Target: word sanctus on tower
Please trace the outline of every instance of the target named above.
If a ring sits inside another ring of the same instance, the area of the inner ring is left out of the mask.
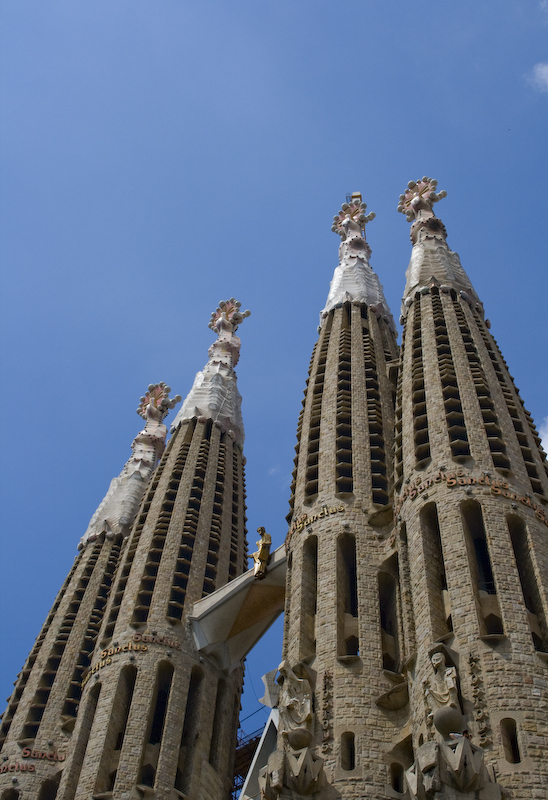
[[[397,207],[411,223],[412,250],[401,307],[402,346],[380,282],[371,267],[365,227],[373,218],[357,193],[344,203],[331,228],[340,236],[339,259],[320,320],[300,416],[285,545],[271,553],[269,535],[262,529],[252,570],[247,570],[243,426],[235,372],[241,343],[235,332],[246,316],[234,298],[220,304],[209,323],[217,339],[173,423],[168,444],[164,417],[179,401],[164,383],[152,384],[138,406],[146,425],[133,442],[131,458],[110,488],[80,542],[79,553],[19,676],[0,725],[0,800],[141,800],[228,800],[233,789],[234,759],[244,657],[283,608],[285,616],[283,651],[270,694],[275,735],[263,737],[240,795],[242,799],[395,800],[547,800],[548,788],[548,464],[535,428],[484,317],[483,306],[432,208],[445,195],[429,177],[410,182]]]

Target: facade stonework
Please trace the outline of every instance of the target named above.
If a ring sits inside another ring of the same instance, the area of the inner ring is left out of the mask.
[[[287,535],[284,644],[278,673],[278,743],[256,770],[261,800],[338,799],[413,800],[548,800],[548,465],[535,428],[484,317],[483,306],[432,207],[446,195],[426,176],[409,184],[398,206],[411,224],[412,251],[401,309],[402,346],[379,279],[370,266],[365,227],[373,218],[357,193],[344,203],[331,228],[341,237],[339,260],[321,317],[298,426]],[[228,800],[231,792],[245,648],[269,612],[273,620],[283,601],[282,549],[270,554],[270,536],[260,527],[254,570],[247,574],[243,424],[234,368],[239,356],[238,326],[248,314],[233,297],[219,304],[209,323],[218,338],[174,422],[168,447],[163,417],[174,404],[165,384],[152,384],[139,409],[147,424],[133,443],[133,454],[91,521],[72,569],[17,680],[0,728],[0,800],[140,800]],[[265,599],[240,608],[244,590],[257,599],[262,586]]]

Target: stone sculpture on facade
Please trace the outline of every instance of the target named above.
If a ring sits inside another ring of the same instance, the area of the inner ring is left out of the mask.
[[[281,686],[278,703],[279,715],[279,732],[280,738],[278,748],[269,758],[267,767],[263,770],[259,778],[262,799],[269,800],[280,798],[284,800],[295,800],[299,797],[313,794],[318,791],[322,784],[323,774],[323,760],[316,755],[310,746],[314,737],[313,692],[309,678],[305,675],[300,678],[296,673],[297,667],[291,668],[287,661],[283,661],[279,668],[279,682]]]
[[[254,574],[257,579],[263,579],[266,575],[267,567],[270,560],[271,536],[266,532],[264,527],[259,527],[256,531],[260,534],[260,538],[256,543],[258,548],[257,552],[252,554],[254,562]]]
[[[94,542],[102,532],[108,537],[127,536],[136,514],[150,477],[164,451],[167,429],[163,421],[169,410],[182,400],[180,394],[170,400],[169,395],[171,389],[163,381],[156,384],[150,384],[146,393],[141,399],[137,412],[146,422],[145,427],[137,436],[132,444],[133,453],[118,477],[114,478],[105,497],[93,516],[79,545],[80,550],[89,542]]]
[[[461,711],[459,699],[457,669],[453,666],[447,666],[444,652],[436,651],[431,654],[431,662],[433,670],[432,676],[423,682],[426,703],[430,710],[429,716],[437,730],[446,739],[453,733],[461,733],[464,723],[464,719]]]
[[[442,649],[435,649],[429,654],[433,674],[422,682],[428,712],[430,727],[434,727],[438,733],[437,741],[426,741],[417,751],[415,762],[406,773],[407,785],[412,798],[423,800],[432,797],[476,797],[482,800],[496,800],[501,797],[501,789],[493,783],[484,763],[484,752],[473,744],[467,731],[463,734],[465,719],[461,709],[458,672],[455,666],[447,665],[445,654]]]

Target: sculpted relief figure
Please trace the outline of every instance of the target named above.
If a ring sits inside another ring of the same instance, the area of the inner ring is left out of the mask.
[[[305,678],[298,678],[287,662],[283,661],[279,666],[281,688],[279,698],[280,729],[291,747],[297,750],[307,746],[312,741],[312,727],[313,723],[312,708],[312,692],[309,680]]]
[[[267,566],[270,560],[271,536],[266,532],[264,527],[259,527],[257,530],[261,538],[256,542],[258,549],[257,553],[253,553],[254,567],[254,574],[256,578],[261,579],[266,576]]]
[[[427,705],[430,711],[430,716],[437,730],[446,738],[453,732],[461,732],[464,723],[464,719],[461,711],[458,693],[458,675],[455,667],[446,665],[445,655],[438,651],[431,654],[431,663],[433,670],[432,676],[423,682],[423,686]]]

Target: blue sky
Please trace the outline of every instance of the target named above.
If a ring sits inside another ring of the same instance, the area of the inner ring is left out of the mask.
[[[536,0],[464,0],[458,3],[356,0],[338,5],[322,0],[189,2],[174,0],[4,0],[0,7],[2,343],[4,390],[2,482],[2,590],[0,696],[6,698],[76,553],[76,545],[114,475],[120,472],[141,423],[134,410],[148,383],[163,380],[185,396],[213,338],[206,322],[219,300],[235,295],[253,314],[241,327],[242,353],[238,375],[245,419],[250,543],[263,524],[278,545],[283,541],[297,419],[318,319],[337,260],[338,239],[329,228],[346,194],[358,190],[377,217],[368,229],[372,260],[396,319],[410,253],[409,226],[395,207],[408,181],[430,174],[449,195],[435,208],[480,297],[521,394],[539,426],[548,420],[546,161],[548,134],[548,2]],[[279,663],[279,631],[250,656],[243,717],[257,709],[261,674]],[[266,715],[262,711],[243,724],[248,731],[258,726]]]

